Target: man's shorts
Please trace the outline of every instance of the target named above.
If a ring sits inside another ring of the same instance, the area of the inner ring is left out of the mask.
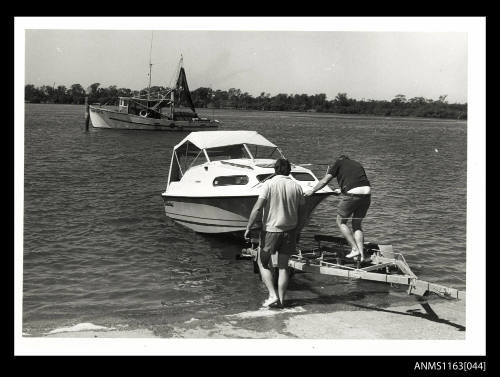
[[[284,232],[261,232],[260,247],[260,259],[264,268],[269,269],[270,262],[272,261],[272,267],[277,267],[281,269],[287,268],[289,257],[296,252],[296,229]],[[277,252],[277,258],[275,257]]]
[[[347,218],[352,217],[357,219],[361,219],[365,217],[371,203],[371,194],[364,195],[358,194],[343,194],[342,199],[338,207],[338,214],[343,218]]]

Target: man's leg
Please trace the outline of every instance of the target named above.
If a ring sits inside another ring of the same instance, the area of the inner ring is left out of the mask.
[[[263,266],[261,258],[261,248],[259,248],[259,254],[257,259],[259,268],[261,274],[262,280],[267,288],[269,293],[269,297],[268,300],[272,300],[278,297],[275,290],[273,282],[273,278],[271,270]],[[267,259],[267,264],[269,261],[269,259]]]
[[[288,267],[286,268],[279,268],[278,289],[278,295],[280,302],[282,305],[284,304],[285,296],[289,280],[289,276]]]
[[[346,256],[348,257],[352,257],[358,255],[359,251],[358,246],[355,240],[352,232],[348,226],[347,225],[348,218],[344,218],[339,215],[337,215],[337,224],[342,234],[352,248],[353,252]]]
[[[354,233],[353,234],[357,247],[360,252],[360,261],[364,261],[364,235],[361,226],[362,219],[361,218],[357,218],[357,219],[353,218],[352,220],[352,224]]]
[[[281,305],[284,305],[285,301],[285,298],[289,280],[289,269],[288,265],[290,257],[290,255],[296,253],[297,249],[296,244],[297,234],[298,234],[296,229],[285,232],[282,235],[283,238],[280,247],[278,257],[278,266],[279,270],[278,285],[278,294]]]
[[[361,253],[360,257],[360,261],[364,261],[364,235],[361,224],[362,224],[362,221],[366,215],[371,202],[371,196],[369,196],[364,199],[360,201],[356,209],[353,214],[352,222],[352,226],[354,234],[354,238],[356,242],[358,249]]]
[[[359,254],[358,247],[351,231],[347,224],[348,221],[354,211],[355,207],[355,199],[351,197],[344,197],[339,204],[338,211],[337,220],[337,224],[342,234],[349,244],[353,250],[345,257],[351,258]]]

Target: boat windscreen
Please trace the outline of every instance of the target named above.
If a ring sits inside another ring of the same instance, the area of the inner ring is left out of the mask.
[[[247,144],[247,146],[254,159],[276,159],[282,157],[279,152],[277,147],[272,147],[256,145]]]
[[[234,145],[211,148],[205,149],[211,161],[215,161],[231,159],[251,159],[243,144]]]
[[[205,163],[206,159],[201,149],[200,149],[193,144],[188,141],[183,145],[178,148],[174,151],[174,160],[172,161],[172,165],[170,177],[170,181],[179,181],[182,177],[182,176],[190,167],[199,165]]]

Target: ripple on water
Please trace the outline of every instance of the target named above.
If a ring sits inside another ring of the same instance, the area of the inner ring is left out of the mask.
[[[172,149],[186,134],[98,130],[82,131],[83,106],[26,105],[24,192],[23,327],[32,329],[64,327],[86,322],[106,326],[124,322],[139,325],[160,325],[181,319],[206,318],[218,314],[250,311],[258,307],[266,292],[249,262],[235,260],[243,245],[235,241],[202,236],[168,222],[164,214],[161,193],[165,188]],[[332,163],[335,156],[342,152],[363,163],[373,187],[372,205],[363,224],[367,241],[392,244],[397,252],[402,252],[421,278],[461,288],[465,287],[466,161],[466,124],[462,122],[340,116],[336,115],[220,111],[216,116],[224,121],[224,129],[251,129],[259,132],[280,146],[288,158],[295,163]],[[396,299],[385,286],[365,285],[322,277],[301,277],[296,278],[289,289],[308,305],[325,305],[353,300],[373,300],[379,303]],[[335,222],[337,197],[330,197],[318,206],[302,237],[302,246],[314,246],[312,236],[317,233],[339,235]],[[314,173],[322,178],[327,166],[313,166]]]

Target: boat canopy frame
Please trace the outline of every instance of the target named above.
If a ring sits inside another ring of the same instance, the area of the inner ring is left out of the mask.
[[[245,151],[249,156],[242,157],[250,160],[254,163],[256,158],[250,149],[248,145],[260,146],[256,144],[241,143],[235,144],[230,144],[218,147],[208,148],[200,148],[189,140],[186,140],[185,142],[174,147],[171,160],[167,186],[173,181],[179,181],[184,175],[187,170],[194,166],[209,162],[207,163],[217,161],[210,157],[209,151],[217,149],[224,151],[225,148],[233,148],[238,146],[242,147],[241,151]],[[284,154],[278,146],[273,146],[269,158],[277,151],[282,158],[285,158]],[[195,164],[202,153],[205,157],[206,161],[196,164]],[[188,157],[193,157],[192,161],[188,161]],[[182,151],[182,155],[178,154]],[[225,160],[219,160],[223,162]]]

